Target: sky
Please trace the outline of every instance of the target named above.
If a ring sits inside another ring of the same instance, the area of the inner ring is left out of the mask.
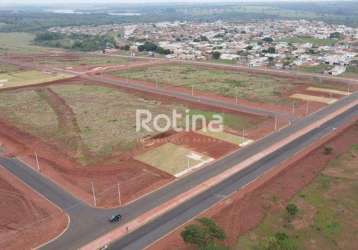
[[[147,3],[162,2],[166,3],[173,2],[208,2],[208,0],[106,0],[107,1],[99,0],[0,0],[0,4],[8,5],[9,4],[37,4],[35,5],[44,4],[60,4],[83,3],[99,3],[103,4],[108,3],[138,3],[143,2]],[[211,2],[274,2],[275,0],[209,0]],[[321,1],[323,0],[281,0],[282,1],[292,2],[303,1],[308,2]],[[276,0],[275,2],[280,1],[280,0]]]

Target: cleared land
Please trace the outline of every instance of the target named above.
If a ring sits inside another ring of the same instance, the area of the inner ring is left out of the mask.
[[[290,202],[298,207],[298,213],[295,217],[290,218],[285,210],[278,213],[268,214],[263,222],[255,230],[240,238],[236,249],[265,249],[276,232],[284,232],[290,237],[280,243],[293,249],[356,249],[358,242],[356,236],[358,233],[358,201],[357,197],[358,177],[358,167],[357,163],[358,155],[358,144],[354,144],[349,151],[336,159],[330,162],[327,168],[317,177],[315,181],[300,192]]]
[[[132,149],[140,138],[155,134],[147,131],[136,132],[136,110],[145,108],[151,111],[153,115],[160,114],[171,115],[172,109],[183,110],[181,105],[167,105],[155,100],[151,100],[127,93],[100,86],[76,84],[78,85],[56,85],[46,88],[47,91],[37,91],[29,90],[4,92],[0,93],[0,112],[14,124],[24,130],[42,138],[49,143],[55,143],[59,141],[61,146],[70,151],[76,151],[74,156],[84,165],[100,159]],[[83,143],[80,149],[71,142],[75,133]],[[70,113],[66,115],[65,109],[71,109]]]
[[[44,72],[33,70],[26,70],[24,71],[21,70],[13,72],[12,71],[5,73],[0,73],[0,90],[2,89],[15,87],[32,85],[47,82],[64,79],[70,77],[69,75],[57,73]]]
[[[345,96],[350,94],[346,91],[341,91],[332,89],[322,88],[312,87],[308,87],[307,90],[312,91],[320,92],[325,93],[341,95]]]
[[[240,98],[263,102],[268,102],[275,103],[289,100],[284,98],[282,94],[292,89],[294,85],[288,82],[287,79],[264,76],[265,75],[250,74],[242,72],[237,72],[220,70],[190,65],[163,65],[137,69],[133,69],[122,72],[112,72],[113,77],[114,76],[138,80],[143,80],[153,82],[157,82],[164,85],[171,85],[181,87],[190,88],[194,87],[195,90],[212,92],[220,95],[232,97],[238,96]]]
[[[136,159],[140,161],[160,169],[164,171],[173,175],[176,175],[180,173],[193,167],[207,163],[213,160],[213,159],[207,156],[191,150],[182,146],[176,145],[171,143],[167,143],[154,149],[137,156]]]
[[[86,66],[84,65],[91,66],[111,65],[124,64],[128,64],[129,62],[138,61],[135,59],[131,59],[120,57],[112,57],[100,55],[96,55],[74,54],[55,54],[50,56],[46,55],[40,55],[40,58],[35,60],[41,64],[46,64],[55,65],[61,67],[65,67]]]
[[[210,137],[211,137],[228,142],[242,147],[250,144],[254,142],[254,141],[247,138],[235,135],[224,131],[220,132],[213,132],[201,130],[197,132],[199,133]]]
[[[291,98],[300,100],[304,101],[317,102],[327,104],[331,104],[337,101],[337,99],[336,98],[332,98],[317,96],[302,94],[294,94],[290,96]]]
[[[323,73],[328,70],[332,69],[332,66],[325,64],[319,64],[321,65],[311,66],[299,66],[297,69],[300,71],[310,73]]]
[[[0,225],[0,248],[9,250],[28,249],[32,249],[42,244],[60,234],[65,228],[67,224],[67,218],[64,213],[34,192],[0,166]]]
[[[187,168],[187,156],[191,156],[190,167],[196,166],[208,160],[220,157],[239,148],[235,145],[191,132],[176,133],[169,131],[162,133],[147,131],[143,130],[136,132],[136,110],[145,108],[151,112],[153,116],[160,114],[172,115],[172,110],[176,109],[179,113],[184,113],[191,105],[164,98],[149,96],[145,93],[128,91],[115,87],[91,82],[78,78],[73,78],[50,85],[29,87],[25,89],[5,90],[0,92],[0,137],[6,149],[13,155],[24,157],[31,164],[35,167],[34,152],[38,153],[42,173],[52,179],[89,203],[93,202],[92,191],[91,187],[93,182],[96,192],[98,206],[109,207],[118,205],[117,185],[120,184],[123,203],[130,201],[174,179],[175,175]],[[228,113],[224,115],[227,119],[229,129],[254,128],[265,119],[259,117]],[[192,113],[201,113],[208,117],[215,112],[201,111],[202,106],[198,107],[194,106]],[[164,148],[164,153],[151,150],[161,150],[160,146],[171,141],[173,146],[168,149]],[[136,158],[146,152],[150,155],[147,161],[141,161]],[[176,163],[167,165],[167,161]],[[153,162],[156,158],[159,163]],[[179,120],[178,125],[182,126]],[[169,165],[172,169],[167,169]]]

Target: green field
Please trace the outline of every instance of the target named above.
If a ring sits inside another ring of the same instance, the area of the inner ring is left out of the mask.
[[[70,77],[69,75],[62,74],[58,73],[54,73],[42,72],[34,70],[20,71],[21,70],[13,72],[12,71],[5,73],[0,73],[0,89],[15,87],[32,85],[47,82],[63,79]]]
[[[286,102],[290,101],[286,98],[282,98],[282,93],[287,91],[294,87],[293,84],[282,78],[278,78],[255,74],[251,74],[240,72],[234,72],[210,69],[191,65],[166,65],[162,66],[154,66],[143,69],[134,69],[123,72],[113,72],[112,75],[127,78],[141,80],[147,80],[153,82],[157,81],[163,85],[169,85],[180,86],[188,88],[194,87],[194,91],[196,90],[213,92],[220,95],[233,97],[237,95],[237,97],[255,101],[275,103]]]
[[[358,66],[349,65],[347,68],[346,72],[340,76],[346,77],[348,77],[357,78],[358,76]]]
[[[300,71],[310,73],[324,73],[326,71],[331,69],[332,67],[332,66],[325,64],[319,64],[321,65],[313,66],[299,66],[297,69]]]
[[[358,145],[356,144],[351,147],[350,151],[330,162],[328,166],[315,180],[315,181],[294,197],[290,202],[298,207],[298,214],[291,218],[284,209],[277,213],[271,213],[267,214],[263,222],[257,228],[245,235],[239,238],[238,243],[235,248],[240,250],[253,249],[345,249],[356,249],[358,242],[357,238],[358,232],[358,170],[357,166],[358,150]],[[277,239],[274,235],[278,232],[286,233],[288,238],[280,242],[282,248],[271,248]]]
[[[262,122],[264,118],[259,118],[254,120],[249,118],[249,117],[242,115],[227,113],[221,112],[207,111],[195,109],[191,109],[189,113],[190,116],[199,115],[204,116],[207,122],[209,122],[213,120],[213,115],[217,114],[218,115],[222,116],[223,120],[223,123],[224,127],[238,131],[242,131],[242,129],[255,128],[258,124],[258,123]]]
[[[0,55],[6,53],[11,53],[24,54],[33,53],[46,52],[49,50],[48,49],[41,47],[33,45],[32,42],[35,36],[33,34],[27,33],[17,33],[13,32],[15,33],[0,33]]]
[[[224,141],[240,146],[247,145],[253,143],[253,141],[247,138],[246,138],[229,133],[224,131],[220,132],[213,132],[200,130],[200,131],[197,132],[203,135],[218,139]]]
[[[314,45],[312,46],[332,46],[334,45],[339,41],[335,39],[317,39],[319,38],[300,36],[302,37],[290,37],[282,39],[281,42],[294,43],[302,44],[306,43],[310,43]]]
[[[45,64],[45,65],[49,64],[58,66],[59,67],[70,67],[82,65],[96,66],[111,65],[116,65],[127,64],[131,62],[132,61],[137,61],[135,58],[131,59],[120,57],[97,55],[91,55],[79,54],[77,58],[71,59],[67,59],[59,57],[55,57],[41,58],[37,60],[40,64]]]
[[[0,92],[0,112],[2,117],[21,129],[40,138],[49,143],[61,146],[64,151],[74,151],[72,156],[85,165],[116,153],[120,154],[131,149],[136,144],[138,139],[157,133],[144,131],[136,132],[136,110],[146,108],[154,114],[166,114],[171,115],[172,109],[184,110],[184,106],[178,105],[164,104],[158,101],[146,99],[136,95],[114,90],[110,88],[90,85],[55,85],[47,88],[41,88],[41,93],[30,90],[16,91],[6,91]],[[54,91],[54,95],[46,90]],[[70,141],[77,141],[74,143],[67,143]],[[68,107],[73,113],[68,112]],[[54,99],[57,103],[53,104]]]
[[[14,91],[0,92],[0,112],[2,120],[5,118],[9,121],[14,124],[19,128],[30,133],[43,138],[47,138],[56,137],[57,132],[58,122],[56,114],[44,99],[35,91],[30,90],[28,91],[20,91],[22,92]]]
[[[193,151],[182,146],[179,146],[171,143],[167,143],[158,147],[146,152],[141,155],[137,156],[136,159],[152,166],[153,166],[173,175],[175,175],[185,170],[204,162],[208,162],[211,160],[210,157],[204,155]],[[190,156],[195,153],[195,158]]]

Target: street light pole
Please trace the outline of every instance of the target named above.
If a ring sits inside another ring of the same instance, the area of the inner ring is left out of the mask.
[[[40,171],[40,167],[37,153],[35,150],[35,157],[38,171]]]
[[[96,206],[96,198],[94,186],[93,182],[91,182],[92,191],[94,203],[95,208]]]
[[[121,200],[120,186],[118,182],[117,184],[118,194],[118,199],[120,207],[122,205]]]

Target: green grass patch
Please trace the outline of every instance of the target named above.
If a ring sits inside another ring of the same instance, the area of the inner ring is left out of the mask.
[[[239,96],[237,97],[260,102],[282,103],[291,102],[288,98],[283,97],[282,93],[286,92],[295,86],[285,79],[255,74],[250,74],[242,72],[235,72],[211,69],[190,65],[162,65],[160,66],[154,66],[143,69],[134,69],[123,72],[112,72],[112,75],[137,80],[145,80],[153,82],[158,82],[163,85],[170,85],[179,86],[191,89],[192,87],[196,90],[212,92],[220,95],[232,97]]]
[[[337,39],[321,39],[312,37],[304,36],[298,36],[296,37],[290,37],[282,39],[281,42],[294,43],[296,43],[300,44],[309,43],[313,44],[313,46],[331,46],[335,45],[338,41]]]
[[[15,33],[0,33],[0,55],[5,53],[9,53],[26,54],[31,53],[44,52],[48,51],[48,49],[37,46],[33,44],[34,35],[29,33],[19,33],[13,32]]]
[[[173,175],[175,175],[183,171],[201,163],[210,160],[210,157],[204,155],[193,151],[182,146],[179,146],[171,143],[167,143],[136,157],[136,159],[152,166],[153,166]],[[191,157],[192,154],[195,154],[197,157]]]
[[[0,89],[23,86],[32,85],[47,82],[63,79],[70,77],[71,76],[63,74],[57,73],[50,73],[33,70],[30,70],[26,71],[19,71],[7,73],[1,73],[0,76]]]
[[[298,69],[300,71],[310,73],[324,73],[326,71],[331,69],[332,67],[332,66],[325,64],[319,64],[321,65],[311,66],[299,66]]]
[[[357,197],[358,185],[358,170],[357,166],[358,148],[357,143],[351,147],[350,151],[340,156],[336,159],[330,162],[328,166],[314,181],[314,182],[305,188],[290,201],[298,206],[299,210],[298,214],[290,220],[288,220],[287,210],[283,209],[276,213],[268,213],[262,223],[258,225],[255,229],[240,237],[237,244],[234,249],[246,250],[247,249],[277,249],[268,247],[268,242],[270,242],[277,232],[285,232],[294,243],[295,248],[283,248],[286,249],[355,249],[358,242],[356,238],[358,231],[358,201]]]

